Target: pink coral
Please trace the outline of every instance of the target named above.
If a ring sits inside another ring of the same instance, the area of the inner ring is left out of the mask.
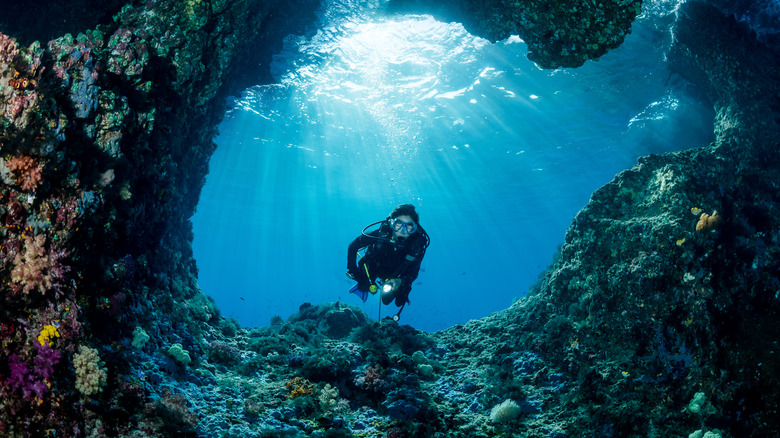
[[[56,221],[60,224],[64,225],[67,229],[72,229],[76,227],[78,222],[82,216],[82,212],[79,208],[79,202],[81,194],[76,195],[78,196],[73,196],[57,199]]]
[[[39,104],[39,96],[37,92],[33,91],[25,91],[19,90],[12,93],[9,99],[10,117],[14,119],[20,117],[23,113]],[[19,120],[25,120],[23,118]],[[20,122],[24,124],[25,122]]]
[[[16,177],[16,184],[20,185],[23,191],[34,191],[40,183],[42,177],[41,173],[42,169],[39,163],[32,157],[24,155],[20,155],[9,158],[6,162],[6,167],[14,173]]]
[[[370,366],[365,370],[364,374],[355,379],[355,383],[359,386],[372,391],[379,392],[383,391],[386,387],[387,383],[383,378],[384,371],[383,371],[382,367],[377,365],[378,366]]]
[[[26,294],[32,291],[36,290],[44,294],[48,291],[52,291],[58,296],[65,282],[65,275],[70,269],[61,262],[66,256],[65,251],[58,249],[53,245],[48,252],[45,247],[45,238],[42,234],[34,237],[26,236],[23,251],[16,255],[14,262],[15,266],[11,273],[11,281],[17,285],[19,290]]]
[[[0,32],[0,61],[7,63],[12,60],[18,51],[18,47],[15,40],[6,36]]]

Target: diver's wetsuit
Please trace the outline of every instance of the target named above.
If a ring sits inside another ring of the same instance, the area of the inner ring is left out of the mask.
[[[387,222],[383,222],[379,229],[369,232],[367,236],[362,234],[349,245],[347,257],[347,270],[358,283],[358,290],[367,291],[376,278],[384,279],[395,278],[402,278],[402,284],[394,293],[383,298],[384,304],[389,304],[394,297],[397,306],[402,306],[407,302],[412,283],[417,277],[429,240],[427,235],[421,226],[407,238],[403,238],[392,241],[393,233],[391,227]],[[364,256],[358,263],[357,252],[365,247],[367,248]],[[366,266],[371,277],[366,276]]]

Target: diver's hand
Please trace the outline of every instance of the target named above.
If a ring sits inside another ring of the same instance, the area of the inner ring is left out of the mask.
[[[382,291],[385,293],[392,293],[396,291],[402,284],[402,279],[398,278],[392,278],[394,279],[389,279],[385,281],[384,285],[390,285],[391,287],[392,288],[388,291],[386,292]]]
[[[352,271],[348,270],[347,269],[346,276],[349,278],[353,280],[356,280],[355,275]]]

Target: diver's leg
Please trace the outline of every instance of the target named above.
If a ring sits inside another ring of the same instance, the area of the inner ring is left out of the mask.
[[[404,284],[396,291],[395,302],[396,306],[400,307],[407,303],[409,294],[411,290],[411,285]]]
[[[398,290],[387,293],[382,292],[382,300],[383,304],[387,305],[391,303],[396,298],[398,291]]]

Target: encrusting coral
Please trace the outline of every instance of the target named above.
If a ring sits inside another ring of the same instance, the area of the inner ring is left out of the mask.
[[[320,390],[318,398],[320,408],[324,414],[335,414],[349,410],[349,405],[348,401],[340,398],[338,387],[332,386],[328,383]]]

